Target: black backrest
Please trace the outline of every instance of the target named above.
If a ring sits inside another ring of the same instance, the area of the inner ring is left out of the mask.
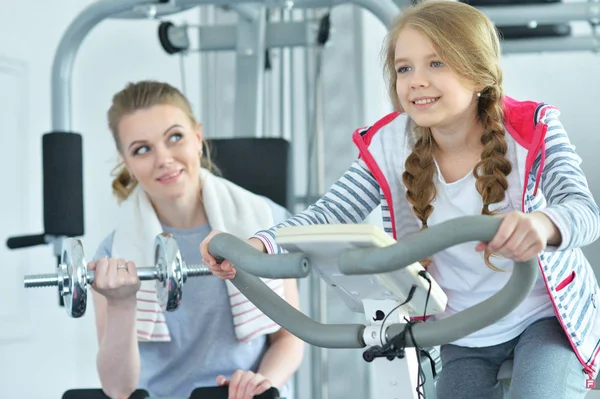
[[[228,387],[209,387],[197,388],[191,392],[190,399],[228,399]],[[63,394],[62,399],[111,399],[100,389],[73,389],[67,391]],[[254,397],[256,399],[280,399],[279,391],[275,388],[271,388],[262,394]],[[128,399],[145,399],[149,397],[149,392],[138,388]]]
[[[288,209],[291,207],[293,186],[291,182],[290,144],[287,140],[279,138],[226,138],[222,139],[207,139],[206,141],[210,148],[211,158],[221,172],[221,176],[234,183],[256,194],[268,197],[276,203]]]

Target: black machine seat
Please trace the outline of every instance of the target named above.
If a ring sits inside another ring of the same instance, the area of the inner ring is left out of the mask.
[[[196,388],[191,394],[190,399],[228,399],[228,387],[206,387],[204,388]],[[100,389],[73,389],[67,391],[63,394],[62,399],[111,399]],[[278,390],[274,388],[271,388],[260,395],[253,397],[256,399],[280,399]],[[138,389],[128,399],[166,399],[168,398],[151,397],[147,391]],[[170,398],[167,399],[186,399],[188,398]]]

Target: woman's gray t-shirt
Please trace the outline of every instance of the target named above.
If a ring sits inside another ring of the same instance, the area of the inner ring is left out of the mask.
[[[171,342],[139,342],[141,369],[139,387],[147,390],[151,396],[170,396],[189,397],[192,390],[198,387],[216,386],[216,376],[222,374],[229,378],[238,369],[256,371],[267,346],[266,336],[262,335],[248,342],[237,342],[234,330],[232,314],[225,282],[212,275],[188,279],[183,288],[183,297],[181,305],[174,312],[164,312],[171,337]],[[199,245],[212,229],[206,224],[190,229],[175,229],[162,226],[164,231],[173,234],[178,244],[183,260],[189,264],[202,264]],[[114,232],[103,241],[93,259],[98,259],[104,256],[111,257]],[[269,201],[272,209],[275,224],[286,219],[290,215],[285,209]],[[281,393],[283,397],[290,398],[289,382]],[[141,267],[151,265],[135,265]]]

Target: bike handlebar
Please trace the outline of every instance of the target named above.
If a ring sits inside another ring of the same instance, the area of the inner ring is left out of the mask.
[[[260,252],[242,240],[228,233],[221,233],[212,238],[209,244],[209,251],[214,258],[219,262],[226,258],[236,266],[256,276],[267,278],[300,278],[308,276],[311,270],[309,262],[306,256],[301,253],[288,253],[275,256]]]
[[[366,346],[363,338],[364,324],[344,324],[332,325],[319,323],[300,312],[274,292],[256,276],[278,278],[292,278],[299,275],[297,263],[299,258],[307,263],[305,270],[310,268],[304,254],[294,253],[277,255],[255,254],[250,255],[244,246],[251,247],[242,240],[225,233],[214,237],[209,244],[209,251],[213,256],[227,259],[233,262],[237,269],[236,277],[230,281],[269,318],[302,340],[316,346],[331,348],[360,348]],[[498,230],[501,220],[491,216],[466,216],[432,226],[387,247],[353,249],[342,252],[338,259],[340,270],[346,275],[384,273],[398,270],[445,249],[464,242],[475,241],[490,242]],[[407,333],[405,337],[406,346],[427,347],[449,343],[488,326],[509,314],[526,298],[533,288],[538,272],[538,261],[534,258],[526,262],[516,262],[508,282],[501,290],[486,300],[445,319],[423,323],[417,323],[412,326],[412,337]],[[385,333],[387,340],[405,331],[406,323],[389,324]],[[284,272],[289,266],[291,273]],[[266,261],[268,257],[268,264],[259,264]]]

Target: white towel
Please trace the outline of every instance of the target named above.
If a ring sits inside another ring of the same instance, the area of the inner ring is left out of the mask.
[[[202,197],[207,217],[212,229],[223,231],[244,239],[253,235],[256,231],[270,227],[274,224],[270,207],[264,199],[222,178],[216,176],[201,168]],[[138,186],[122,205],[123,215],[115,231],[111,256],[134,262],[139,268],[154,265],[154,243],[156,235],[163,231],[153,207],[144,191]],[[240,341],[247,341],[259,335],[275,333],[280,327],[259,310],[230,282],[226,281],[231,306],[236,337]],[[154,281],[142,281],[141,287],[137,294],[137,331],[139,340],[148,341],[170,341],[170,334],[158,302]],[[263,279],[280,297],[284,297],[283,280]],[[217,278],[211,276],[197,278]],[[185,292],[182,300],[185,301]]]

